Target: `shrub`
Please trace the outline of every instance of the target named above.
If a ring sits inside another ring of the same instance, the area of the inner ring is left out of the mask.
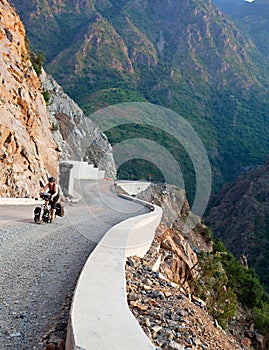
[[[42,94],[47,105],[49,104],[50,98],[50,94],[48,90],[44,90],[42,93]]]
[[[56,123],[52,123],[52,131],[57,132],[59,130],[59,126],[57,122]]]
[[[42,70],[42,66],[44,62],[44,56],[42,52],[39,52],[38,55],[37,55],[33,53],[30,54],[30,59],[34,69],[35,70],[37,75],[40,76]]]
[[[255,307],[253,311],[253,318],[255,325],[259,332],[266,336],[267,343],[269,340],[269,304],[264,304],[259,308]]]
[[[219,253],[202,253],[200,256],[200,260],[199,264],[201,269],[199,279],[195,280],[194,293],[207,302],[206,303],[209,312],[219,323],[221,327],[226,328],[228,323],[232,317],[236,315],[236,311],[237,299],[235,294],[231,288],[227,287],[228,281],[227,275],[221,263],[221,259]]]
[[[220,258],[220,262],[224,269],[228,278],[227,286],[236,296],[238,300],[252,315],[255,327],[259,332],[266,336],[268,342],[269,338],[269,294],[265,291],[265,287],[261,283],[259,277],[253,269],[247,269],[240,264],[231,253],[228,253],[223,243],[219,240],[215,240],[214,243],[213,250],[214,254],[218,254]]]
[[[230,320],[236,313],[237,301],[241,303],[252,317],[256,328],[259,332],[266,336],[269,341],[269,295],[260,281],[258,276],[253,269],[247,269],[240,264],[232,254],[227,251],[223,243],[219,239],[214,240],[213,253],[207,253],[201,252],[199,256],[200,277],[194,282],[194,293],[206,301],[209,313],[215,318],[224,329]]]

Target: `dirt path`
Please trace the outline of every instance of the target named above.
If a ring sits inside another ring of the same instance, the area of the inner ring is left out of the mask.
[[[42,348],[41,343],[43,335],[55,324],[63,328],[67,320],[68,312],[62,313],[67,299],[71,297],[78,276],[87,258],[98,242],[109,228],[128,217],[145,213],[146,209],[135,203],[119,198],[110,190],[111,184],[107,182],[94,183],[80,182],[79,189],[83,196],[82,200],[77,204],[65,204],[66,214],[64,218],[57,218],[54,224],[44,224],[38,225],[33,223],[33,206],[10,206],[0,207],[0,284],[1,288],[0,299],[0,349],[25,350]]]

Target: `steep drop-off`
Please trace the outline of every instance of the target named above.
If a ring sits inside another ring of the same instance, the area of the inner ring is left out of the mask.
[[[163,211],[163,218],[157,230],[152,246],[143,259],[135,257],[127,260],[127,289],[129,306],[135,316],[146,333],[157,348],[174,349],[196,348],[223,349],[265,349],[266,339],[258,331],[268,335],[268,328],[261,328],[261,323],[253,322],[254,313],[250,306],[256,296],[252,292],[253,288],[259,294],[259,285],[253,286],[255,279],[249,279],[251,272],[234,259],[229,253],[218,250],[217,246],[210,236],[210,232],[201,220],[194,229],[187,232],[183,229],[190,209],[184,193],[172,186],[152,185],[138,196],[162,207]],[[233,284],[234,279],[238,281],[242,279],[235,288]],[[218,323],[225,328],[225,331],[219,327]],[[248,287],[244,285],[246,281],[250,283]]]
[[[265,56],[268,61],[269,51],[269,0],[260,0],[250,1],[240,0],[236,1],[228,0],[213,0],[214,3],[224,12],[228,14],[232,18],[239,28],[251,38],[258,48]]]
[[[215,236],[221,238],[226,245],[228,249],[238,257],[243,254],[247,255],[249,265],[254,268],[259,275],[263,283],[269,288],[269,274],[268,270],[269,248],[269,207],[268,203],[269,195],[269,162],[263,167],[258,168],[239,177],[235,182],[227,184],[212,201],[210,210],[206,218],[206,222],[212,229]]]

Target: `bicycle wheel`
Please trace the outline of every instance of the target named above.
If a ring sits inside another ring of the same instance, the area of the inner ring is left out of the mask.
[[[50,219],[50,216],[49,209],[45,208],[47,209],[44,209],[42,217],[42,221],[46,223],[48,223]]]
[[[36,207],[34,210],[34,219],[35,223],[36,223],[40,224],[41,222],[41,209],[40,207]]]

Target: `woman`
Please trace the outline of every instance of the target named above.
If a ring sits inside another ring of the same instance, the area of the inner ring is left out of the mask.
[[[51,195],[49,203],[51,207],[51,222],[54,222],[56,215],[56,205],[59,199],[59,186],[58,186],[54,177],[50,177],[48,180],[48,184],[45,185],[42,192],[46,192],[50,194]]]

